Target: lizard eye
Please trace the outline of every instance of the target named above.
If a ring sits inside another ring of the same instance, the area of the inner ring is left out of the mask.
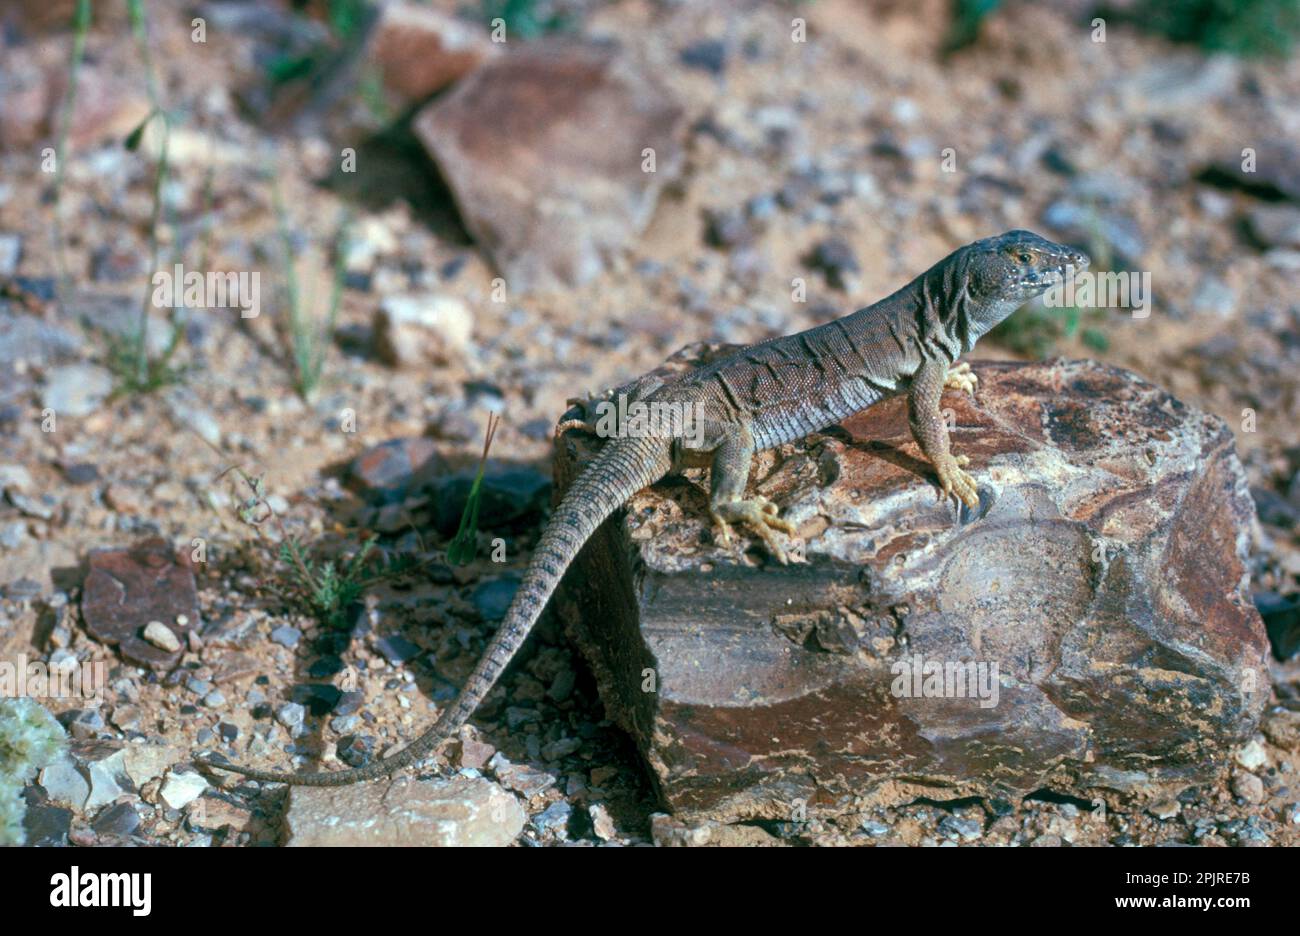
[[[1027,264],[1031,262],[1032,258],[1030,254],[1024,252],[1020,252],[1017,256],[1018,261],[1023,264]]]

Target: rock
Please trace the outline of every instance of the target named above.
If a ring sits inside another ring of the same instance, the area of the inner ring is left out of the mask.
[[[0,464],[0,491],[9,492],[9,491],[26,492],[30,491],[33,487],[34,482],[27,468],[19,464]]]
[[[90,794],[90,785],[70,753],[65,753],[39,773],[39,782],[51,802],[72,807],[81,810]]]
[[[714,39],[701,39],[682,49],[679,55],[679,60],[688,67],[704,71],[718,78],[726,71],[728,52],[725,41]]]
[[[1260,778],[1253,774],[1244,772],[1238,774],[1233,778],[1231,786],[1233,794],[1249,803],[1256,804],[1263,802],[1265,795],[1263,784]]]
[[[85,417],[96,411],[113,390],[112,374],[100,366],[88,364],[72,364],[54,368],[46,374],[42,400],[43,406],[52,409],[57,417]]]
[[[1251,158],[1247,158],[1240,146],[1235,146],[1202,171],[1202,178],[1217,184],[1238,187],[1262,196],[1274,198],[1283,197],[1300,203],[1300,147],[1286,141],[1265,139],[1250,143]]]
[[[426,295],[400,295],[385,297],[375,315],[373,325],[376,348],[383,362],[396,367],[415,367],[431,364],[446,365],[464,356],[470,348],[473,324],[469,310],[461,300],[450,295],[430,294]]]
[[[480,485],[480,528],[487,530],[514,528],[534,520],[550,501],[551,482],[545,475],[533,468],[515,468],[497,469],[489,468]],[[442,535],[451,536],[457,532],[473,482],[473,473],[464,473],[439,479],[434,506],[434,526]]]
[[[660,847],[778,847],[785,844],[759,826],[729,825],[710,821],[688,822],[660,813],[651,815],[651,833],[654,844]]]
[[[1300,208],[1286,204],[1270,204],[1257,207],[1249,213],[1247,220],[1249,231],[1262,246],[1288,248],[1300,247]]]
[[[889,800],[974,796],[1014,799],[1044,787],[1081,798],[1157,799],[1223,773],[1235,748],[1252,737],[1269,693],[1265,630],[1244,589],[1252,507],[1228,428],[1128,373],[1088,362],[1059,361],[1028,365],[976,363],[980,396],[944,395],[955,422],[954,447],[971,456],[982,502],[976,514],[935,497],[934,482],[907,429],[905,398],[893,398],[780,455],[761,455],[753,476],[803,534],[803,560],[782,568],[750,539],[728,549],[717,544],[693,484],[643,490],[591,540],[556,604],[591,664],[609,717],[635,738],[667,806],[676,813],[725,821],[788,818],[793,801],[806,801],[810,814],[847,812],[858,798]],[[564,487],[597,441],[569,432],[558,441],[556,486]],[[661,370],[665,375],[722,350],[692,346]],[[939,685],[914,676],[928,664],[940,664]]]
[[[31,791],[36,788],[28,786],[23,794],[28,798],[28,807],[23,818],[23,831],[25,835],[25,844],[30,847],[58,847],[67,845],[73,816],[72,810],[43,803],[32,803]]]
[[[68,72],[66,62],[38,62],[31,50],[6,48],[6,69],[0,77],[0,147],[16,149],[53,139],[62,116],[62,106],[67,92]],[[77,88],[68,134],[72,150],[84,150],[106,142],[123,139],[150,114],[151,105],[139,81],[106,62],[96,62],[86,58],[77,74]]]
[[[0,234],[0,277],[6,277],[14,275],[17,271],[22,252],[22,237],[17,234]]]
[[[478,584],[471,594],[470,599],[479,615],[486,621],[498,621],[503,618],[520,585],[520,579],[515,576],[507,576],[485,581]]]
[[[1255,770],[1267,763],[1267,753],[1262,743],[1257,739],[1253,739],[1234,752],[1233,759],[1241,766],[1248,770]]]
[[[349,485],[361,495],[386,500],[401,500],[407,492],[444,473],[446,466],[433,441],[425,437],[408,437],[391,439],[367,449],[357,456],[348,467]]]
[[[856,288],[857,276],[861,271],[858,261],[851,247],[840,238],[831,238],[818,243],[809,259],[809,263],[812,268],[823,271],[830,287],[843,291],[852,291]]]
[[[135,832],[140,824],[140,817],[134,805],[128,802],[122,802],[110,806],[100,812],[91,824],[92,829],[99,835],[118,836],[128,836]]]
[[[286,845],[296,847],[327,846],[509,846],[521,832],[527,817],[516,799],[497,785],[481,778],[458,777],[427,780],[403,777],[390,781],[379,781],[335,788],[291,787],[285,821]]]
[[[282,705],[276,709],[275,716],[276,721],[293,732],[302,728],[306,714],[305,706],[294,701]]]
[[[1281,749],[1294,752],[1300,750],[1300,712],[1278,707],[1271,710],[1265,715],[1261,723],[1261,729],[1267,739]]]
[[[420,655],[423,651],[421,647],[398,634],[391,634],[374,639],[374,647],[391,665],[398,666]]]
[[[596,803],[589,806],[588,811],[592,822],[593,830],[598,838],[604,841],[611,841],[617,837],[617,832],[613,819],[608,810],[603,804]]]
[[[201,796],[209,787],[208,781],[198,772],[191,770],[179,771],[174,769],[169,771],[159,792],[159,797],[170,808],[180,810]]]
[[[1167,821],[1177,816],[1181,811],[1181,804],[1175,799],[1170,798],[1158,801],[1146,809],[1151,816],[1162,821]]]
[[[1132,218],[1113,210],[1096,210],[1090,206],[1075,201],[1061,200],[1051,204],[1042,215],[1043,224],[1058,233],[1060,238],[1068,242],[1083,245],[1100,238],[1101,242],[1094,250],[1102,250],[1109,254],[1109,269],[1138,268],[1145,253],[1145,243],[1138,225]]]
[[[182,645],[176,635],[160,621],[151,621],[146,626],[143,633],[143,638],[156,647],[169,653],[173,653],[180,650]]]
[[[1265,626],[1275,656],[1281,661],[1288,661],[1300,652],[1300,596],[1281,596],[1274,593],[1261,592],[1255,595],[1256,604]]]
[[[398,97],[396,110],[401,110],[448,86],[468,73],[495,53],[496,47],[478,26],[442,14],[426,6],[412,2],[388,0],[380,8],[379,15],[366,41],[365,58],[381,75],[385,89]]]
[[[301,631],[294,627],[287,625],[280,625],[271,631],[270,636],[271,641],[284,647],[292,649],[296,647],[301,638]]]
[[[548,772],[533,769],[524,765],[511,763],[504,755],[497,753],[489,761],[488,766],[502,785],[528,799],[541,794],[555,785],[556,777]]]
[[[164,539],[152,537],[131,548],[92,551],[88,557],[89,571],[83,586],[81,604],[82,616],[89,633],[98,640],[117,646],[123,657],[133,663],[156,670],[170,670],[179,662],[183,649],[165,651],[144,638],[144,631],[151,621],[162,621],[178,638],[185,638],[200,619],[194,575],[187,549],[174,550]]]
[[[450,186],[467,228],[489,255],[512,291],[555,290],[588,282],[603,272],[610,256],[626,248],[647,227],[662,187],[678,175],[684,163],[685,112],[656,78],[639,71],[612,47],[561,40],[539,40],[515,46],[510,53],[483,64],[418,115],[412,126]]]
[[[44,366],[54,365],[73,360],[83,351],[84,341],[76,332],[28,315],[6,313],[0,300],[0,365],[9,371],[20,361],[38,363]],[[65,395],[70,391],[64,390]]]
[[[543,835],[550,833],[563,838],[566,834],[573,810],[569,803],[564,801],[558,801],[551,804],[533,819],[532,825]]]

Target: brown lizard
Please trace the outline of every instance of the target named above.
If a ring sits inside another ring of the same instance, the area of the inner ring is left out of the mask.
[[[742,523],[757,534],[780,561],[787,559],[774,531],[796,532],[765,497],[744,497],[754,453],[792,442],[831,425],[894,394],[907,392],[910,428],[922,452],[934,466],[943,495],[954,495],[972,509],[979,505],[976,483],[964,469],[969,459],[951,452],[947,427],[940,413],[940,396],[946,388],[974,393],[977,378],[958,357],[1022,304],[1063,281],[1069,267],[1081,272],[1090,262],[1081,252],[1018,229],[963,246],[885,300],[807,331],[758,343],[647,389],[644,401],[694,409],[694,432],[621,433],[609,440],[568,490],[543,533],[525,575],[501,625],[458,697],[426,732],[395,755],[358,769],[296,775],[257,770],[211,760],[204,763],[259,780],[299,785],[334,786],[383,777],[424,759],[466,722],[525,641],[572,560],[592,533],[636,492],[677,469],[697,465],[710,466],[710,515],[729,544],[731,523]]]

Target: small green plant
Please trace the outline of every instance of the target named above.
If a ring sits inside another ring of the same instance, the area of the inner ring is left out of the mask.
[[[483,450],[477,472],[469,492],[458,530],[447,551],[448,561],[455,565],[465,565],[472,561],[476,552],[479,513],[481,497],[481,486],[485,473],[487,460],[495,432],[499,425],[499,417],[494,413],[489,415]]]
[[[236,472],[247,486],[248,496],[240,501],[237,511],[239,520],[255,530],[259,542],[268,547],[273,545],[265,533],[264,524],[269,520],[275,524],[279,537],[278,547],[270,551],[272,579],[265,583],[268,589],[291,607],[296,607],[328,628],[347,627],[349,610],[372,585],[414,572],[422,563],[410,554],[387,554],[377,548],[378,536],[366,537],[349,559],[325,558],[321,544],[308,545],[288,532],[282,520],[267,500],[264,478],[250,476],[238,466],[221,473]]]
[[[1144,0],[1128,14],[1134,22],[1149,30],[1163,34],[1175,41],[1194,43],[1208,52],[1223,52],[1244,56],[1286,56],[1300,36],[1300,5],[1294,0]]]
[[[171,364],[185,334],[180,314],[175,308],[169,314],[170,333],[168,343],[158,357],[151,356],[148,339],[149,312],[152,305],[153,284],[151,275],[147,283],[135,326],[124,335],[107,334],[106,364],[117,380],[115,395],[147,393],[184,379],[184,370]],[[158,270],[160,255],[160,232],[164,211],[164,192],[169,169],[170,118],[161,103],[156,81],[148,37],[147,15],[142,0],[127,0],[128,16],[143,64],[151,111],[126,139],[123,146],[132,153],[138,150],[150,125],[157,124],[160,128],[160,146],[152,193],[152,210],[149,235],[150,271]]]
[[[22,796],[22,789],[36,777],[38,772],[52,762],[65,749],[67,741],[64,729],[48,711],[32,699],[19,697],[11,699],[0,699],[0,846],[20,846],[25,844],[24,818],[27,806]]]
[[[569,28],[571,24],[567,16],[554,10],[551,4],[540,0],[483,0],[481,14],[484,21],[490,24],[497,19],[504,21],[507,37],[512,38],[530,39]]]
[[[977,41],[981,26],[986,17],[998,9],[1001,5],[1002,0],[951,0],[951,16],[948,31],[942,46],[942,53],[946,56],[973,44]]]
[[[319,384],[323,374],[326,355],[334,334],[343,289],[349,224],[349,216],[345,209],[340,217],[332,247],[332,278],[327,310],[323,317],[307,314],[295,264],[295,245],[277,183],[273,188],[273,199],[279,225],[284,267],[284,287],[288,316],[286,338],[293,367],[294,390],[305,400],[309,399]]]
[[[56,268],[56,281],[61,292],[67,285],[66,246],[62,223],[62,197],[65,161],[71,124],[75,106],[77,84],[91,18],[91,0],[77,0],[73,23],[74,33],[68,73],[67,92],[62,105],[55,154],[55,174],[53,186],[54,200],[53,222],[51,230]]]

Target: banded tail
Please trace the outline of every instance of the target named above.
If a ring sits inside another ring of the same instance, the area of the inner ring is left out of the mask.
[[[425,758],[463,725],[485,697],[528,636],[571,562],[594,531],[636,492],[665,476],[671,465],[669,440],[653,438],[618,438],[610,441],[568,490],[543,533],[522,582],[498,630],[458,697],[424,734],[395,755],[356,769],[305,774],[288,774],[247,768],[212,760],[202,761],[207,766],[239,774],[261,781],[310,786],[339,786],[388,776]]]

